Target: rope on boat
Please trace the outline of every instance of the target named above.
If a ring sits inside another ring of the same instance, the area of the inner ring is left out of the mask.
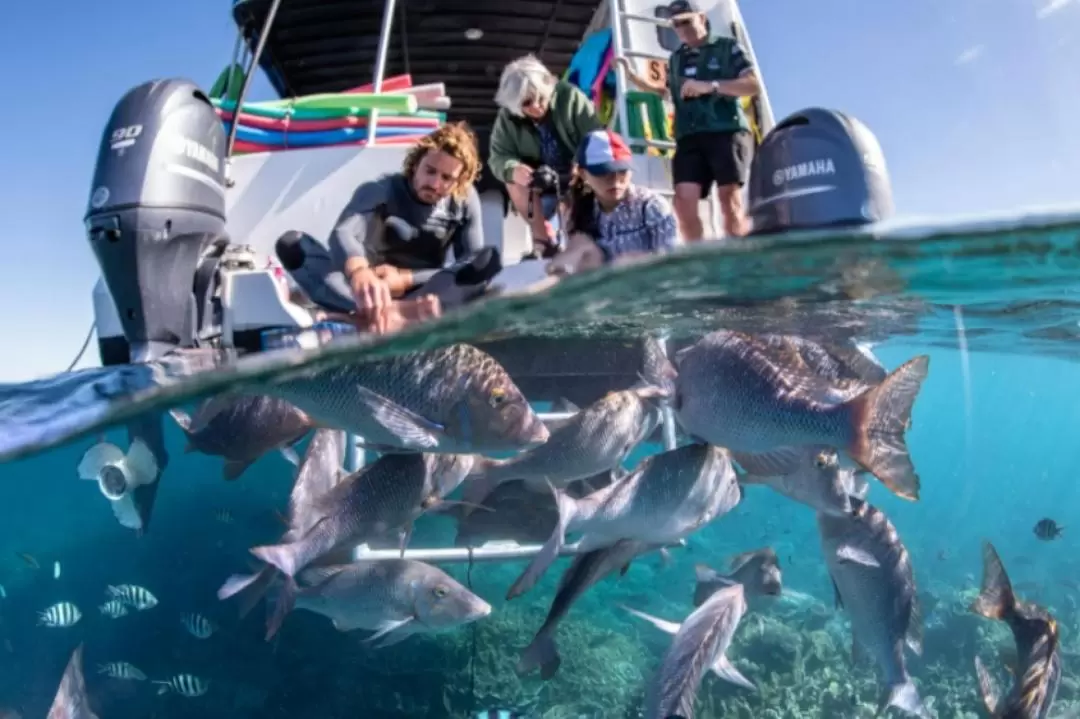
[[[81,360],[88,348],[96,328],[96,321],[92,321],[89,329],[82,345],[76,356],[67,367],[64,371],[64,373],[71,372],[74,368]]]

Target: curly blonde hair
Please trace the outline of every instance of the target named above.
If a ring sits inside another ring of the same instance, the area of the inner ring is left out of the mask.
[[[422,158],[430,151],[444,152],[462,163],[463,167],[451,192],[456,199],[464,199],[469,189],[478,178],[482,169],[476,135],[464,121],[445,124],[421,139],[410,149],[405,159],[403,169],[405,176],[411,180]]]

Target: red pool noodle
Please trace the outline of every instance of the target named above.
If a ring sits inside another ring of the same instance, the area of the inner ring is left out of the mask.
[[[367,144],[367,140],[339,143],[331,145],[300,147],[294,148],[268,145],[260,143],[249,142],[237,139],[234,146],[235,151],[239,153],[279,152],[297,149],[312,149],[330,147],[352,146],[357,145],[363,146]],[[410,145],[421,139],[424,135],[403,136],[379,139],[377,146],[391,146]]]
[[[410,88],[414,85],[410,74],[403,74],[383,79],[381,91],[384,93],[393,92]],[[372,92],[374,88],[373,82],[343,91],[343,94],[368,93]]]
[[[240,122],[242,126],[275,131],[319,131],[353,127],[367,127],[368,118],[353,116],[323,120],[305,120],[270,118],[244,113],[240,113]],[[390,127],[407,127],[421,129],[433,129],[439,126],[439,121],[435,118],[401,117],[382,117],[378,125]],[[234,114],[218,110],[218,115],[226,122],[231,122]]]

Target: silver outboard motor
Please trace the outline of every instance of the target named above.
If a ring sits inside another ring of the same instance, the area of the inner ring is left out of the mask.
[[[810,108],[792,114],[776,125],[763,140],[753,159],[749,182],[749,213],[755,235],[802,229],[815,229],[860,225],[888,219],[894,210],[891,187],[881,147],[873,133],[860,121],[838,111],[819,108]]]
[[[113,110],[101,142],[85,221],[89,239],[118,312],[128,346],[128,362],[150,361],[175,348],[196,346],[205,330],[220,320],[213,301],[218,261],[228,242],[225,230],[225,130],[208,97],[193,83],[182,78],[150,81],[128,91]]]

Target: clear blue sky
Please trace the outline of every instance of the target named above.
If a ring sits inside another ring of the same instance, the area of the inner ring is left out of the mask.
[[[777,116],[811,105],[833,106],[858,116],[879,136],[889,163],[899,212],[903,215],[966,213],[1077,201],[1080,188],[1080,70],[1080,0],[743,0],[742,5]],[[235,37],[227,0],[150,1],[146,0],[101,0],[93,3],[12,2],[0,27],[0,81],[8,100],[0,119],[0,167],[3,173],[0,210],[5,221],[0,246],[10,268],[0,286],[0,302],[9,309],[0,320],[5,349],[0,358],[0,381],[15,381],[60,371],[74,354],[92,319],[90,293],[98,272],[81,227],[100,135],[115,101],[130,87],[153,77],[186,76],[208,88],[230,57]],[[259,77],[252,99],[270,98],[269,84]]]

